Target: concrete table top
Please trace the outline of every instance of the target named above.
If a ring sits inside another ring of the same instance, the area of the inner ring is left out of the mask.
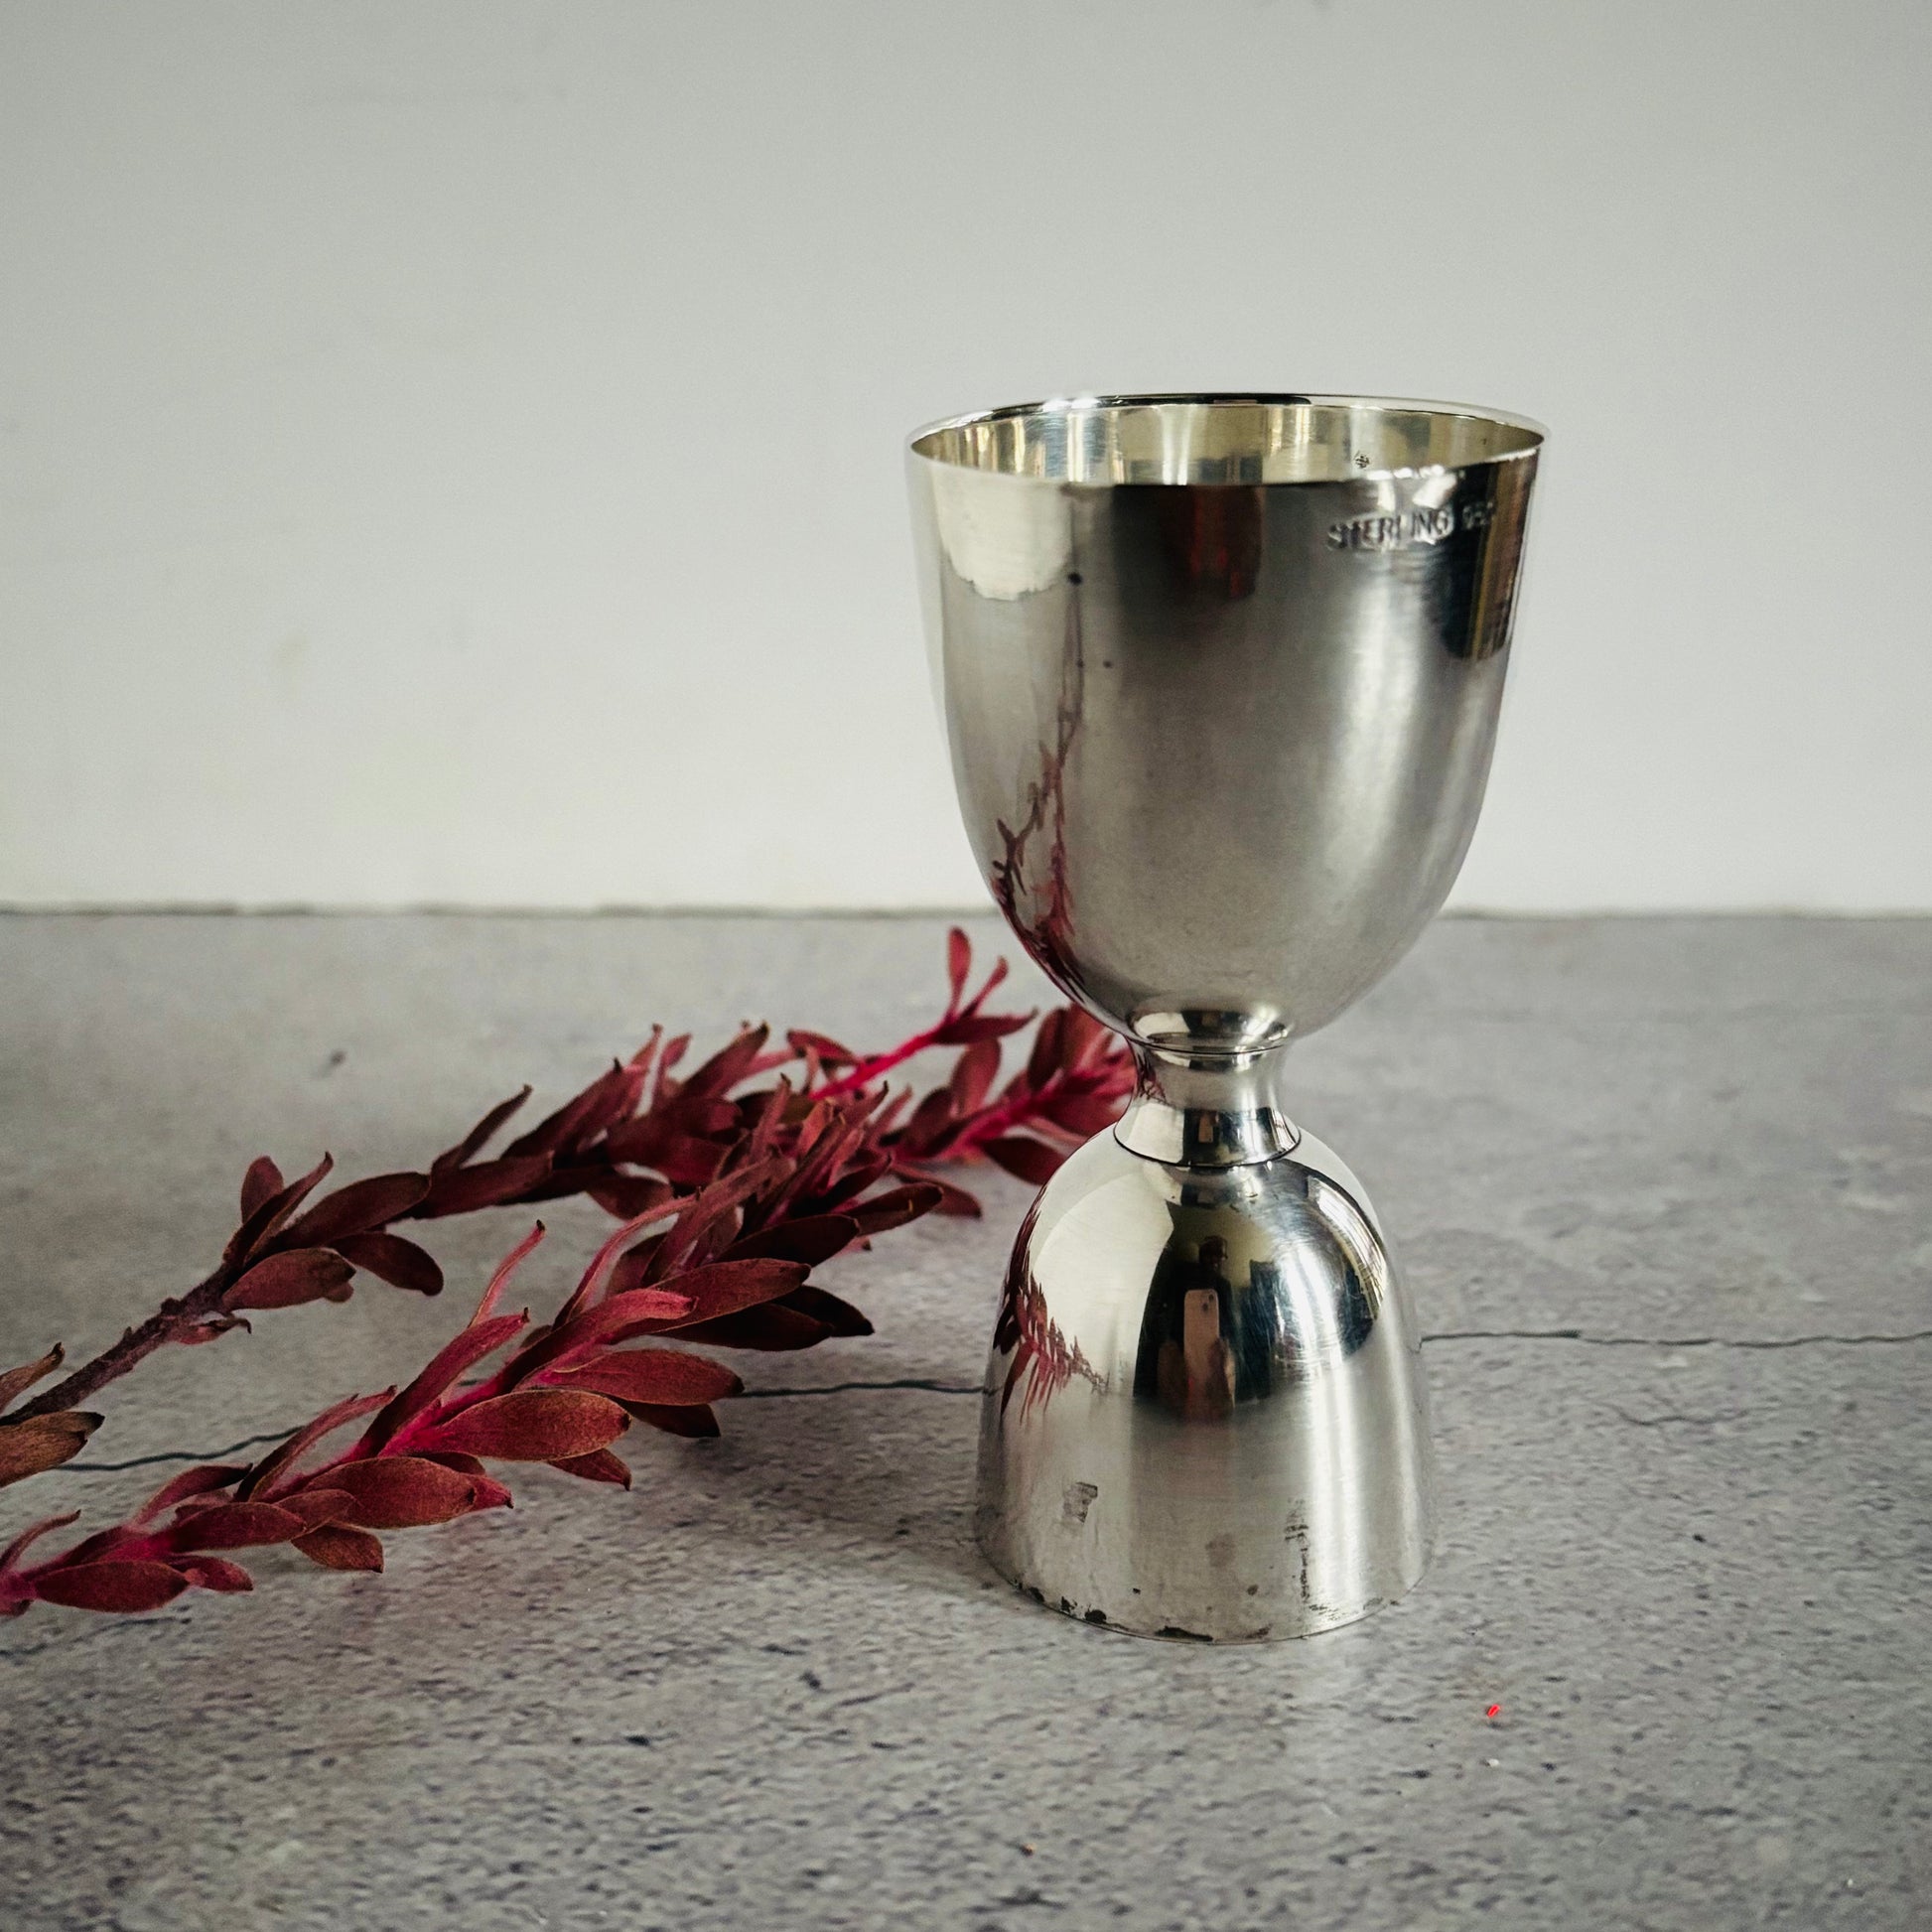
[[[383,1577],[325,1575],[285,1551],[257,1560],[253,1596],[190,1595],[144,1619],[40,1608],[0,1628],[0,1924],[8,1928],[529,1928],[1210,1926],[1925,1927],[1932,1919],[1932,921],[1441,921],[1388,983],[1299,1054],[1299,1118],[1340,1150],[1371,1188],[1423,1310],[1446,1523],[1436,1565],[1412,1597],[1363,1623],[1302,1644],[1163,1646],[1076,1625],[1021,1599],[981,1565],[968,1526],[975,1398],[1001,1265],[1027,1190],[994,1175],[982,1224],[925,1221],[823,1271],[880,1331],[800,1355],[736,1357],[761,1398],[726,1406],[722,1442],[633,1441],[639,1482],[629,1495],[534,1470],[511,1511],[390,1537]],[[0,1364],[62,1340],[86,1353],[205,1271],[227,1233],[241,1169],[264,1150],[295,1172],[327,1145],[348,1173],[418,1163],[523,1079],[561,1096],[661,1019],[714,1038],[745,1015],[885,1042],[919,1024],[941,992],[940,919],[12,916],[0,921]],[[108,1419],[76,1464],[0,1495],[0,1533],[67,1505],[105,1521],[184,1460],[271,1437],[332,1398],[414,1372],[527,1218],[508,1212],[431,1227],[453,1288],[431,1305],[363,1281],[350,1304],[272,1314],[214,1347],[166,1351],[98,1400]],[[573,1207],[524,1280],[539,1304],[577,1271],[605,1220]]]

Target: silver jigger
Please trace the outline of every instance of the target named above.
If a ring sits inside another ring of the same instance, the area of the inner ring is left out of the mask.
[[[977,1530],[993,1565],[1042,1602],[1095,1624],[1148,1635],[1222,1640],[1305,1635],[1351,1621],[1408,1591],[1427,1564],[1434,1521],[1419,1326],[1362,1186],[1332,1152],[1292,1124],[1282,1100],[1285,1049],[1336,1016],[1394,965],[1443,901],[1473,832],[1490,760],[1540,430],[1521,420],[1437,405],[1337,397],[1082,397],[959,418],[916,434],[907,463],[927,623],[965,824],[995,897],[1028,952],[1065,993],[1133,1042],[1140,1088],[1123,1119],[1068,1159],[1025,1217],[1005,1285],[983,1405]]]

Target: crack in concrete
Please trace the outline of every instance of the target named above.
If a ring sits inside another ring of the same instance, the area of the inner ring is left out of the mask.
[[[951,1395],[980,1395],[984,1385],[979,1382],[969,1384],[945,1382],[929,1378],[904,1378],[880,1381],[848,1381],[835,1384],[793,1388],[745,1389],[734,1400],[765,1399],[816,1396],[852,1391],[911,1390]]]
[[[1908,1345],[1932,1340],[1932,1328],[1898,1333],[1815,1334],[1790,1337],[1654,1337],[1592,1334],[1578,1328],[1472,1329],[1425,1333],[1424,1344],[1483,1340],[1559,1340],[1589,1346],[1683,1349],[1710,1347],[1740,1350],[1773,1351],[1819,1346]],[[978,1396],[984,1392],[983,1382],[958,1383],[929,1378],[912,1377],[884,1380],[851,1380],[832,1384],[744,1390],[734,1401],[808,1398],[851,1392],[916,1391],[952,1396]],[[218,1461],[241,1450],[284,1440],[287,1431],[271,1431],[207,1451],[163,1451],[115,1462],[73,1461],[60,1466],[74,1473],[107,1473],[177,1462]],[[1658,1422],[1724,1420],[1688,1417],[1658,1417]],[[1653,1426],[1647,1420],[1626,1416],[1625,1420],[1641,1426]]]
[[[216,1462],[241,1450],[282,1441],[291,1433],[287,1428],[253,1436],[213,1450],[186,1452],[164,1451],[114,1462],[72,1461],[57,1466],[72,1472],[117,1472],[171,1462]]]
[[[1742,1409],[1704,1415],[1673,1412],[1647,1417],[1634,1415],[1612,1404],[1613,1411],[1627,1424],[1641,1428],[1653,1428],[1671,1425],[1710,1426],[1742,1420],[1745,1414]]]
[[[745,1389],[734,1401],[820,1396],[846,1392],[907,1390],[952,1395],[979,1395],[984,1385],[952,1383],[929,1378],[903,1378],[875,1381],[859,1380],[794,1388]],[[77,1473],[111,1473],[170,1463],[215,1462],[244,1449],[280,1442],[291,1433],[284,1429],[246,1438],[219,1449],[206,1451],[161,1451],[118,1461],[73,1460],[60,1466],[64,1471]]]
[[[1653,1337],[1591,1334],[1576,1327],[1544,1329],[1475,1329],[1430,1333],[1423,1337],[1425,1343],[1495,1339],[1564,1340],[1590,1346],[1683,1349],[1707,1347],[1745,1350],[1783,1350],[1816,1346],[1903,1345],[1932,1340],[1932,1328],[1898,1333],[1815,1334],[1786,1337],[1726,1337],[1721,1336]]]

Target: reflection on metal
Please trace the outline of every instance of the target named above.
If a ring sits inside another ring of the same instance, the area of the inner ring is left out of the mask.
[[[1227,1638],[1301,1634],[1346,1621],[1409,1587],[1427,1558],[1431,1511],[1418,1332],[1358,1184],[1329,1150],[1303,1134],[1293,1156],[1194,1173],[1142,1157],[1104,1134],[1080,1149],[1054,1178],[1022,1231],[995,1341],[982,1420],[978,1531],[997,1566],[1056,1606],[1133,1631]],[[1065,1498],[1085,1497],[1074,1522]]]
[[[1061,661],[1061,688],[1054,715],[1052,744],[1039,747],[1039,776],[1026,788],[1026,815],[1012,824],[1001,818],[995,828],[1002,850],[990,867],[989,882],[996,903],[1044,969],[1064,982],[1073,972],[1073,961],[1066,939],[1072,928],[1073,911],[1067,879],[1063,777],[1079,727],[1084,661],[1077,632],[1078,607],[1068,612],[1069,634]]]
[[[1432,1496],[1416,1322],[1361,1187],[1329,1150],[1296,1130],[1281,1094],[1287,1044],[1331,1020],[1394,964],[1445,897],[1472,832],[1490,759],[1540,431],[1510,418],[1421,404],[1281,396],[1079,399],[965,418],[914,437],[907,462],[928,629],[965,823],[998,903],[1030,952],[1066,992],[1136,1044],[1141,1087],[1117,1130],[1086,1144],[1051,1180],[1020,1234],[1000,1313],[983,1414],[978,1528],[995,1565],[1045,1602],[1091,1621],[1149,1634],[1216,1639],[1304,1634],[1353,1619],[1410,1587],[1428,1557]]]
[[[1071,1344],[1048,1312],[1039,1286],[1025,1269],[1022,1253],[1018,1249],[1009,1270],[995,1332],[994,1359],[1005,1359],[1006,1371],[999,1390],[999,1408],[1003,1415],[1017,1392],[1021,1395],[1021,1415],[1046,1401],[1077,1375],[1104,1392],[1105,1384],[1076,1344]]]
[[[1356,1325],[1365,1329],[1380,1311],[1389,1284],[1389,1263],[1379,1239],[1349,1196],[1317,1175],[1310,1175],[1309,1190],[1311,1204],[1332,1230],[1348,1256],[1359,1295],[1360,1314]]]

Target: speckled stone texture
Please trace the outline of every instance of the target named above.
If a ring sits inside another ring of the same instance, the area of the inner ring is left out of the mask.
[[[1932,1922],[1932,923],[1726,919],[1439,923],[1390,982],[1300,1054],[1299,1116],[1357,1168],[1414,1282],[1427,1330],[1446,1526],[1436,1566],[1412,1597],[1365,1623],[1304,1643],[1221,1649],[1149,1643],[1071,1624],[1019,1598],[985,1570],[968,1533],[975,1398],[1000,1265],[1026,1194],[995,1176],[984,1223],[924,1222],[825,1271],[875,1317],[877,1337],[748,1362],[759,1399],[727,1407],[722,1443],[642,1442],[629,1496],[536,1471],[515,1511],[392,1538],[386,1576],[345,1579],[270,1555],[252,1597],[194,1596],[143,1620],[38,1609],[0,1633],[0,1926],[295,1928],[1168,1927],[1923,1927]],[[884,1041],[935,1004],[940,920],[13,917],[0,921],[0,1224],[6,1259],[0,1361],[62,1339],[86,1350],[197,1275],[224,1237],[245,1160],[267,1149],[292,1169],[328,1145],[349,1171],[418,1162],[523,1078],[557,1095],[661,1019],[714,1035],[745,1014]],[[454,1287],[436,1306],[364,1283],[350,1305],[263,1316],[254,1335],[157,1358],[115,1392],[84,1463],[0,1496],[0,1530],[67,1503],[125,1504],[178,1458],[223,1449],[417,1366],[522,1222],[506,1214],[431,1230]],[[570,1208],[528,1279],[541,1300],[581,1264],[602,1217]]]

